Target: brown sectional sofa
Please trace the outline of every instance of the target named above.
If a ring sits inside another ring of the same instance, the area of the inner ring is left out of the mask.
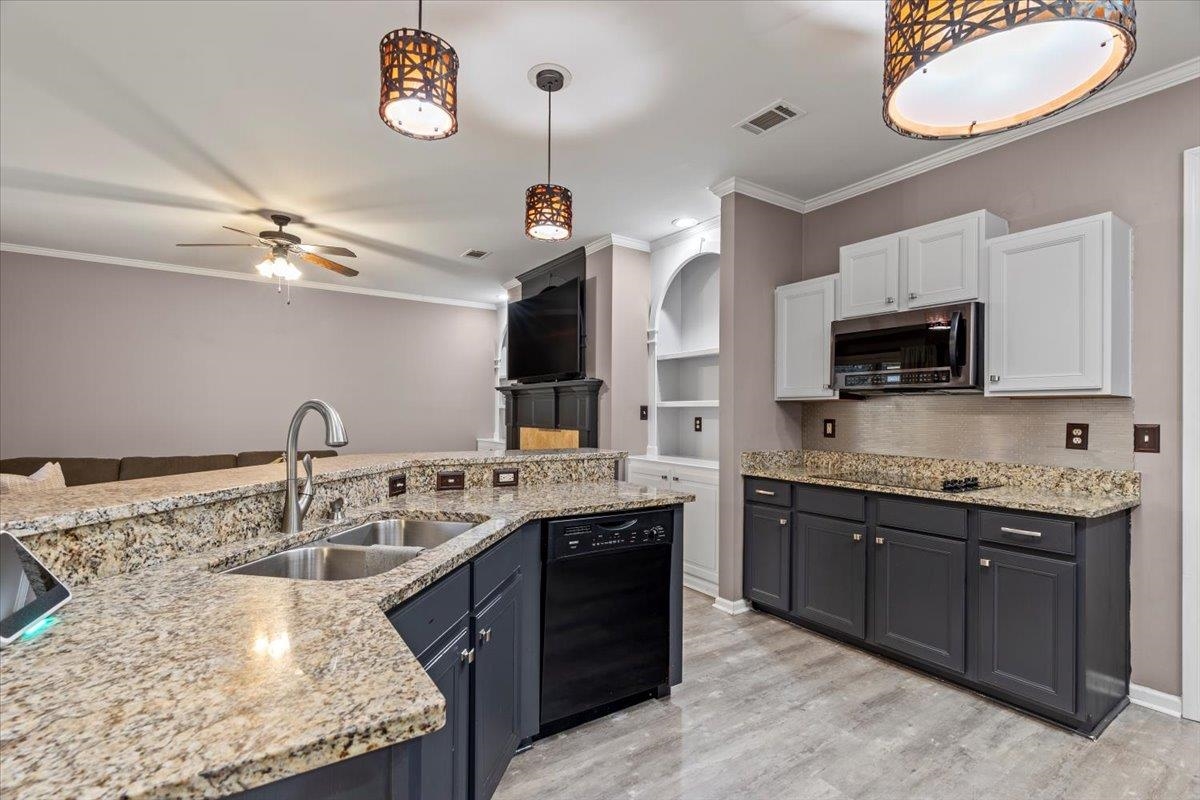
[[[0,473],[30,475],[48,462],[58,462],[61,466],[67,487],[122,480],[129,480],[247,466],[256,466],[283,461],[283,453],[279,451],[246,451],[236,454],[223,454],[196,456],[160,456],[156,457],[138,456],[119,458],[24,457],[0,459]],[[338,455],[333,449],[305,451],[314,458],[328,457]]]

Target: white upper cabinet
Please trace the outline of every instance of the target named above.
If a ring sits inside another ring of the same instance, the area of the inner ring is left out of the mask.
[[[901,234],[903,245],[901,278],[904,289],[902,300],[907,308],[927,307],[986,298],[987,282],[986,240],[1007,234],[1007,222],[985,210],[909,230]]]
[[[990,300],[985,316],[987,358],[985,391],[989,395],[1029,396],[1034,395],[1130,395],[1131,356],[1130,305],[1131,230],[1127,224],[1110,213],[999,237],[989,242]]]
[[[840,319],[987,298],[987,239],[1007,234],[1007,222],[986,209],[840,248]]]
[[[840,297],[841,317],[853,317],[894,311],[898,309],[898,293],[900,262],[900,239],[895,234],[841,247],[839,253]]]
[[[831,324],[836,317],[835,312],[839,279],[837,274],[777,287],[775,291],[775,374],[776,400],[819,399],[835,397],[837,393],[830,388]]]

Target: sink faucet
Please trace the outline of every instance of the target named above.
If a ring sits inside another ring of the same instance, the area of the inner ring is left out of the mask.
[[[314,494],[312,460],[310,454],[305,454],[303,461],[306,477],[303,487],[299,485],[296,465],[299,433],[302,421],[309,411],[317,411],[323,417],[326,428],[326,445],[330,447],[343,447],[349,442],[340,415],[332,406],[321,400],[313,399],[305,402],[295,412],[288,429],[286,448],[286,462],[287,476],[283,528],[283,533],[295,533],[300,532],[303,520],[311,504]]]

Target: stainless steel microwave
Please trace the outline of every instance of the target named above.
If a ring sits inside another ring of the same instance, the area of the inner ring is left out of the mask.
[[[982,359],[983,305],[977,301],[835,321],[832,325],[832,387],[848,394],[923,392],[982,392]]]

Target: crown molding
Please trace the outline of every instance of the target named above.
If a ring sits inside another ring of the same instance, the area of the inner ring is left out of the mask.
[[[673,232],[650,242],[650,251],[654,252],[691,239],[697,236],[715,231],[719,233],[721,216],[717,215],[696,224],[688,228]]]
[[[868,178],[804,201],[802,205],[803,213],[808,213],[957,161],[1051,129],[1116,106],[1200,77],[1200,57],[1189,60],[1124,84],[1115,88],[1109,87],[1081,104],[1040,122],[1011,131],[967,141]],[[742,192],[739,184],[738,188],[730,190]]]
[[[502,288],[508,291],[518,288],[522,285],[519,280],[515,278],[511,279],[512,280],[507,281],[502,284]]]
[[[586,255],[591,255],[603,249],[611,246],[622,247],[643,252],[650,252],[650,244],[642,240],[618,234],[609,233],[589,243],[584,247]]]
[[[803,214],[805,204],[803,200],[769,188],[742,178],[731,177],[709,187],[710,191],[718,197],[723,197],[731,193],[737,193]]]
[[[274,284],[276,280],[253,274],[120,257],[61,250],[4,242],[0,242],[0,251],[146,269],[205,277],[239,280],[263,284]],[[337,285],[305,280],[298,280],[291,283],[294,287],[411,301],[489,310],[494,310],[497,304],[483,302],[358,287]]]

